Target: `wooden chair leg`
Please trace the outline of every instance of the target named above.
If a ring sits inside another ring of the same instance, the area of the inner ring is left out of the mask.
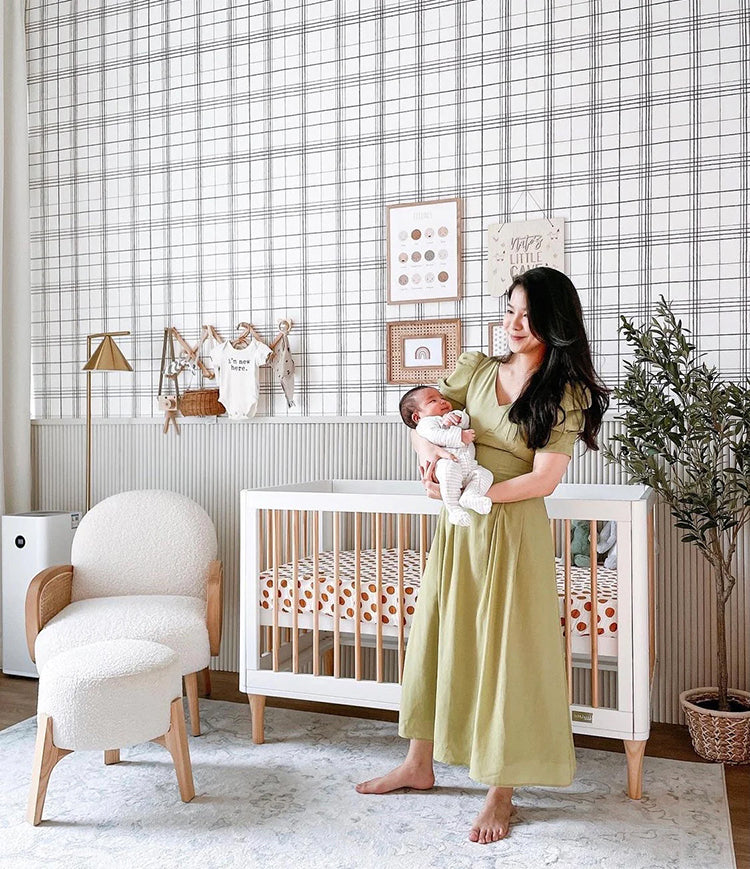
[[[628,796],[632,799],[641,799],[642,795],[642,781],[643,761],[646,745],[646,740],[623,740],[624,744],[627,761],[627,780],[628,784],[627,789]]]
[[[120,749],[115,749],[111,750],[104,750],[104,761],[105,765],[109,765],[116,764],[120,762]]]
[[[210,697],[212,688],[211,687],[211,682],[210,669],[207,667],[201,671],[203,679],[203,697]]]
[[[177,698],[171,702],[170,713],[170,726],[166,734],[153,740],[167,748],[172,757],[177,777],[181,798],[185,802],[189,802],[195,797],[195,792],[182,702],[182,698]]]
[[[251,711],[252,725],[252,738],[254,744],[264,744],[264,715],[266,703],[266,697],[262,695],[256,695],[252,694],[248,696]]]
[[[322,653],[322,664],[323,674],[327,676],[333,676],[334,672],[334,650],[331,648]]]
[[[27,819],[31,824],[36,826],[40,823],[51,771],[61,758],[72,752],[55,747],[53,740],[53,720],[44,713],[38,713],[38,726],[35,752],[32,769],[32,778],[27,810]]]
[[[200,720],[198,696],[198,673],[194,672],[184,676],[191,726],[191,734],[194,736],[200,736]]]

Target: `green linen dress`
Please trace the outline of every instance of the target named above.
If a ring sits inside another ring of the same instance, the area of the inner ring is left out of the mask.
[[[407,645],[399,723],[400,736],[433,741],[435,760],[469,767],[469,777],[488,786],[567,786],[573,781],[575,765],[555,576],[553,543],[543,497],[494,505],[487,516],[473,513],[470,527],[452,526],[442,510],[422,581]],[[456,369],[439,387],[456,408],[467,409],[475,433],[476,461],[493,472],[495,483],[531,472],[535,453],[527,447],[518,427],[507,419],[511,405],[499,405],[495,394],[499,362],[475,351],[461,355]],[[586,391],[567,389],[563,398],[564,422],[560,413],[548,445],[539,451],[571,454],[583,422]]]

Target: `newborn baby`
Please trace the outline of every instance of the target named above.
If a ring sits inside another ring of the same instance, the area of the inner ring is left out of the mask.
[[[435,466],[435,475],[439,483],[441,496],[448,512],[448,521],[455,525],[468,526],[471,522],[468,509],[481,514],[488,514],[493,504],[486,494],[494,480],[492,473],[475,461],[474,431],[469,428],[470,422],[466,411],[454,410],[451,404],[436,388],[421,386],[410,390],[401,398],[399,409],[404,423],[432,443],[445,448],[457,458],[456,462],[445,458],[439,459]]]

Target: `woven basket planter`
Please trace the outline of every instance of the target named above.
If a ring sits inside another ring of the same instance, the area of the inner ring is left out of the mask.
[[[179,410],[185,416],[207,416],[220,415],[225,413],[225,408],[218,398],[219,393],[219,389],[198,389],[196,390],[188,390],[183,393],[179,400]]]
[[[694,749],[698,755],[708,760],[732,764],[750,763],[750,693],[735,689],[729,689],[728,696],[748,708],[745,712],[725,712],[708,709],[695,705],[696,702],[718,697],[718,689],[710,687],[701,687],[682,692],[680,696],[680,702],[685,713]]]

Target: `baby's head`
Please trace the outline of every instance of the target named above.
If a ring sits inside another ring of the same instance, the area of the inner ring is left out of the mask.
[[[451,402],[442,396],[438,390],[432,387],[424,386],[419,386],[410,390],[402,396],[399,406],[400,415],[405,424],[411,428],[415,428],[420,420],[425,417],[442,416],[453,409]]]

